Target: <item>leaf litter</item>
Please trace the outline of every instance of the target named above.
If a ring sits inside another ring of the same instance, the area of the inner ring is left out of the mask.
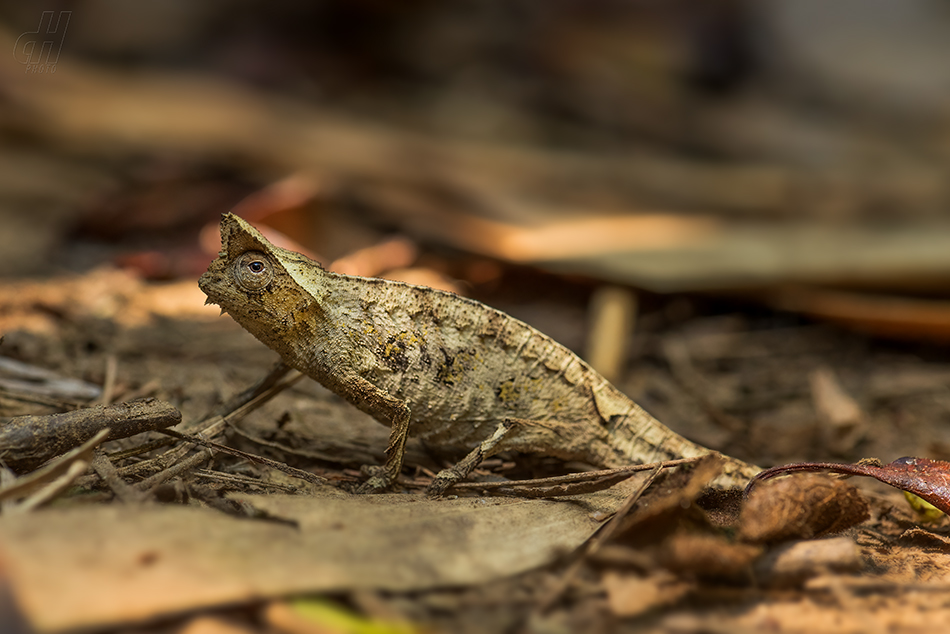
[[[574,550],[610,517],[611,509],[568,501],[485,499],[476,485],[458,493],[468,495],[418,514],[457,539],[434,545],[431,566],[417,556],[422,528],[390,521],[392,516],[318,497],[328,490],[247,461],[151,435],[147,439],[110,440],[105,449],[121,478],[152,497],[188,506],[133,502],[103,506],[88,503],[121,496],[94,474],[78,479],[83,496],[67,495],[54,509],[2,519],[4,573],[11,583],[24,583],[20,565],[35,565],[28,618],[50,632],[76,628],[81,614],[94,629],[178,614],[203,606],[265,601],[292,593],[328,594],[345,605],[364,605],[355,597],[367,590],[405,619],[451,630],[495,631],[499,628],[624,623],[665,631],[683,630],[698,617],[723,629],[787,618],[791,604],[819,621],[828,592],[851,606],[911,601],[939,623],[943,609],[932,593],[950,581],[945,571],[950,562],[942,529],[919,525],[917,516],[900,498],[861,486],[871,520],[849,529],[827,518],[859,505],[847,483],[823,479],[822,495],[810,497],[789,484],[790,504],[763,484],[758,522],[771,518],[780,526],[797,522],[807,529],[760,544],[745,540],[740,497],[703,493],[707,477],[687,468],[659,477],[626,517],[624,530],[584,559],[556,603],[547,612],[539,608],[564,579]],[[650,372],[629,373],[623,389],[673,425],[721,438],[723,413],[743,423],[750,433],[726,429],[745,458],[789,462],[801,454],[823,456],[822,421],[830,420],[813,394],[815,368],[832,368],[839,392],[854,392],[858,377],[872,378],[848,407],[851,421],[857,405],[870,433],[848,452],[923,448],[941,455],[938,416],[945,367],[884,351],[850,362],[829,353],[848,336],[813,327],[752,331],[741,318],[693,318],[676,327],[674,306],[644,316],[632,346]],[[27,331],[15,332],[4,344],[9,354],[102,384],[107,354],[117,354],[122,370],[115,381],[119,401],[161,376],[155,395],[177,404],[189,434],[208,428],[217,440],[339,481],[356,481],[355,467],[377,452],[387,431],[315,385],[303,381],[248,409],[269,387],[257,378],[274,356],[225,323],[162,321],[100,336],[95,326],[84,336],[113,342],[82,367],[69,360],[43,364],[45,345]],[[558,475],[556,461],[513,461],[503,456],[475,474],[493,488],[503,479]],[[661,341],[668,336],[687,343],[691,372],[702,377],[691,398],[682,398]],[[402,485],[418,491],[440,464],[411,442],[407,460],[417,470]],[[496,531],[467,553],[458,541],[458,527],[481,515]],[[744,605],[755,586],[786,593],[762,597],[755,612],[732,613],[709,606]],[[307,497],[260,495],[272,485],[311,494],[325,508],[307,509]],[[340,533],[353,533],[359,527],[375,548],[345,550]],[[411,519],[429,502],[405,495],[392,504]],[[763,431],[781,420],[794,422],[785,435],[798,441],[781,445]],[[821,521],[780,514],[782,508],[819,506]],[[58,575],[64,582],[62,598],[52,610],[50,585]],[[94,587],[102,602],[76,600],[70,592]],[[614,490],[613,509],[623,503],[636,478]],[[917,421],[897,434],[881,421],[897,419]],[[148,479],[177,464],[187,467],[163,482]],[[429,577],[430,585],[407,591],[406,576]],[[201,341],[193,348],[161,345],[162,341]],[[174,573],[201,574],[202,584],[179,579]],[[353,559],[333,568],[325,553]],[[840,528],[845,532],[818,541],[808,537]],[[358,575],[363,565],[364,587],[341,574]],[[554,507],[575,513],[554,522]],[[400,568],[393,577],[378,574],[386,565]],[[128,579],[156,584],[144,592]],[[466,578],[448,576],[472,564]],[[162,448],[132,453],[164,441]],[[148,350],[148,364],[135,360]]]

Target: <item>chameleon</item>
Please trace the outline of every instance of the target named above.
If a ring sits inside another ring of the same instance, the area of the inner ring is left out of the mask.
[[[313,379],[391,429],[383,466],[365,467],[368,477],[357,492],[379,492],[393,485],[401,470],[407,436],[418,438],[437,455],[467,457],[437,474],[427,492],[437,496],[472,470],[482,458],[504,451],[547,455],[609,468],[717,453],[681,437],[655,419],[570,350],[520,320],[477,301],[449,292],[382,279],[332,273],[306,256],[271,244],[256,228],[230,212],[221,219],[221,251],[198,282],[208,304],[216,304],[265,345],[277,352],[285,363]],[[714,486],[741,487],[761,470],[736,458],[724,457],[723,470]]]

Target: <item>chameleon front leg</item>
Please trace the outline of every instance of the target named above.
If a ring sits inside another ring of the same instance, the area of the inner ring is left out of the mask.
[[[506,419],[500,423],[490,437],[483,441],[465,457],[453,466],[439,472],[427,488],[426,493],[428,497],[439,497],[453,484],[466,477],[487,457],[493,454],[496,447],[519,421],[512,419]]]
[[[406,402],[394,397],[358,375],[350,375],[343,378],[340,391],[349,401],[381,422],[389,421],[391,431],[387,448],[385,452],[386,460],[383,466],[365,468],[372,476],[358,488],[357,493],[370,493],[385,490],[397,479],[402,467],[410,420],[410,410]]]

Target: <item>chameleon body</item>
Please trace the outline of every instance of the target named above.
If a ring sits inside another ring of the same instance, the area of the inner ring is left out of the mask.
[[[407,433],[436,451],[447,455],[467,453],[491,436],[502,420],[519,421],[489,453],[506,450],[547,455],[609,467],[704,455],[712,452],[679,436],[653,418],[568,349],[523,322],[476,301],[447,292],[383,279],[355,277],[329,272],[306,256],[271,245],[252,225],[228,213],[221,222],[222,251],[198,283],[210,302],[218,305],[258,339],[279,353],[284,362],[304,373],[392,429],[385,465],[363,489],[385,489],[399,473]],[[740,487],[760,469],[728,457],[717,484]]]

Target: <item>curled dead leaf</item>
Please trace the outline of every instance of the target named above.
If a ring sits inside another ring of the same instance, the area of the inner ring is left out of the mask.
[[[854,486],[842,481],[816,475],[782,479],[756,488],[748,497],[740,515],[740,537],[746,541],[763,543],[812,538],[839,532],[866,520],[869,516],[867,503]]]
[[[680,574],[694,575],[701,578],[734,581],[749,581],[752,576],[752,563],[762,552],[761,547],[747,544],[732,543],[720,535],[696,533],[677,533],[664,543],[659,558],[659,563],[668,570]]]
[[[950,462],[916,457],[902,457],[888,464],[883,464],[875,460],[866,460],[853,464],[825,463],[821,462],[807,463],[796,463],[770,468],[759,473],[749,484],[746,489],[747,496],[759,482],[779,476],[797,472],[809,472],[824,471],[848,475],[872,477],[891,486],[913,494],[924,500],[945,513],[950,513]]]
[[[827,539],[791,542],[777,546],[755,562],[754,569],[756,580],[761,584],[771,586],[795,586],[823,572],[843,573],[856,572],[864,565],[860,547],[849,537],[841,536]]]

